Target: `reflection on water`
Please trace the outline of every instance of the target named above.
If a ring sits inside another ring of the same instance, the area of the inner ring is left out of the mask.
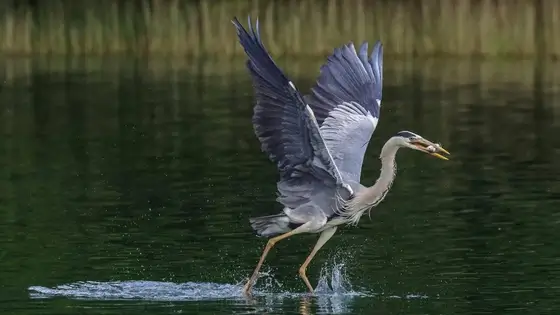
[[[452,160],[444,162],[410,151],[399,152],[397,180],[386,200],[356,228],[342,228],[314,259],[307,274],[318,287],[318,296],[308,296],[296,272],[313,245],[316,235],[299,236],[279,243],[267,259],[254,300],[241,299],[238,289],[254,267],[265,241],[253,235],[246,219],[279,210],[274,200],[276,171],[259,149],[250,124],[252,109],[251,84],[241,61],[177,64],[155,61],[92,60],[74,61],[14,60],[6,64],[6,83],[0,94],[0,303],[16,314],[60,314],[86,310],[90,313],[134,314],[147,309],[149,313],[293,313],[298,314],[445,313],[463,314],[544,312],[557,308],[560,279],[558,239],[559,153],[559,65],[518,62],[432,61],[386,61],[384,104],[381,120],[365,157],[363,183],[373,184],[380,168],[377,158],[383,142],[398,130],[411,130],[444,144],[452,153]],[[319,65],[305,66],[306,62],[282,61],[303,91],[310,87]]]

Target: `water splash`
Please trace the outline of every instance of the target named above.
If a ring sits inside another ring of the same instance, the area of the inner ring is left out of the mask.
[[[51,287],[37,286],[29,287],[30,298],[43,299],[62,297],[73,299],[102,300],[133,300],[156,301],[196,301],[231,300],[246,303],[248,298],[242,294],[243,280],[233,284],[205,282],[194,282],[176,283],[172,282],[140,280],[136,281],[110,281],[106,282],[92,281],[80,281]],[[322,266],[315,293],[312,295],[306,292],[294,292],[287,289],[271,270],[260,272],[258,283],[253,291],[252,304],[262,311],[262,307],[274,309],[288,300],[300,300],[302,307],[312,301],[322,313],[346,313],[351,312],[350,306],[355,298],[361,297],[384,296],[384,294],[377,294],[353,287],[346,269],[347,261],[351,261],[348,253],[337,253]],[[406,295],[406,299],[410,298],[425,297],[420,295]],[[390,298],[400,298],[391,294]]]
[[[206,282],[193,282],[177,283],[171,282],[138,280],[136,281],[111,281],[107,282],[91,281],[80,281],[51,287],[31,286],[29,290],[31,298],[43,298],[64,297],[78,299],[112,300],[129,299],[164,301],[231,299],[243,299],[242,288],[244,281],[233,284],[226,284]],[[367,293],[353,291],[349,279],[346,274],[344,258],[340,261],[339,255],[326,262],[322,267],[315,295],[320,296],[354,296],[367,295]],[[271,270],[263,270],[259,275],[258,283],[253,292],[254,297],[262,296],[275,299],[310,295],[306,292],[298,293],[286,290],[283,284],[274,274]]]
[[[51,288],[39,286],[33,286],[29,288],[31,298],[46,298],[63,297],[77,299],[100,300],[140,300],[163,301],[202,300],[225,299],[233,299],[241,297],[239,285],[198,282],[174,283],[170,282],[150,281],[115,281],[109,282],[87,281],[81,281],[73,283],[59,285]]]
[[[334,261],[333,264],[325,263],[320,272],[320,277],[317,286],[315,290],[317,294],[360,294],[357,292],[353,292],[351,284],[349,279],[346,273],[346,264],[343,262],[338,262]]]

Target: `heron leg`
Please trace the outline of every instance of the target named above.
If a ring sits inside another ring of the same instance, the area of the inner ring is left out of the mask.
[[[309,264],[316,254],[329,239],[333,236],[337,229],[337,226],[334,226],[325,230],[321,233],[317,242],[313,249],[309,255],[299,269],[299,274],[311,293],[315,291],[314,290],[308,279],[306,275],[306,270]]]
[[[310,227],[312,227],[313,222],[308,222],[291,231],[281,235],[272,238],[268,240],[267,245],[266,245],[258,263],[251,277],[247,282],[243,290],[245,294],[248,294],[252,287],[253,283],[257,277],[260,269],[268,253],[277,242],[281,240],[285,239],[293,235],[304,233],[310,231]]]

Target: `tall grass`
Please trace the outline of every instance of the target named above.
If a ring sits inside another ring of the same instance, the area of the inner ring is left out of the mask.
[[[95,1],[75,0],[43,0],[36,6],[2,4],[0,8],[0,52],[8,54],[83,54],[94,55],[109,54],[214,56],[229,57],[242,54],[230,21],[236,15],[245,23],[247,14],[260,18],[261,32],[268,49],[275,55],[323,55],[345,42],[380,39],[384,42],[386,55],[414,56],[467,56],[560,57],[560,1],[530,0],[371,0],[286,0],[280,1],[266,0],[162,1],[138,0],[134,1],[100,0]]]

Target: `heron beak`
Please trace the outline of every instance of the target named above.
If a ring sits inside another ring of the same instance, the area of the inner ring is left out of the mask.
[[[423,139],[418,139],[414,140],[411,142],[418,150],[426,153],[437,158],[445,160],[450,160],[445,156],[442,154],[449,155],[451,154],[445,149],[438,144],[436,144],[432,142],[422,138]]]
[[[438,158],[445,160],[449,160],[448,158],[440,154],[436,153],[428,153],[431,155]]]

